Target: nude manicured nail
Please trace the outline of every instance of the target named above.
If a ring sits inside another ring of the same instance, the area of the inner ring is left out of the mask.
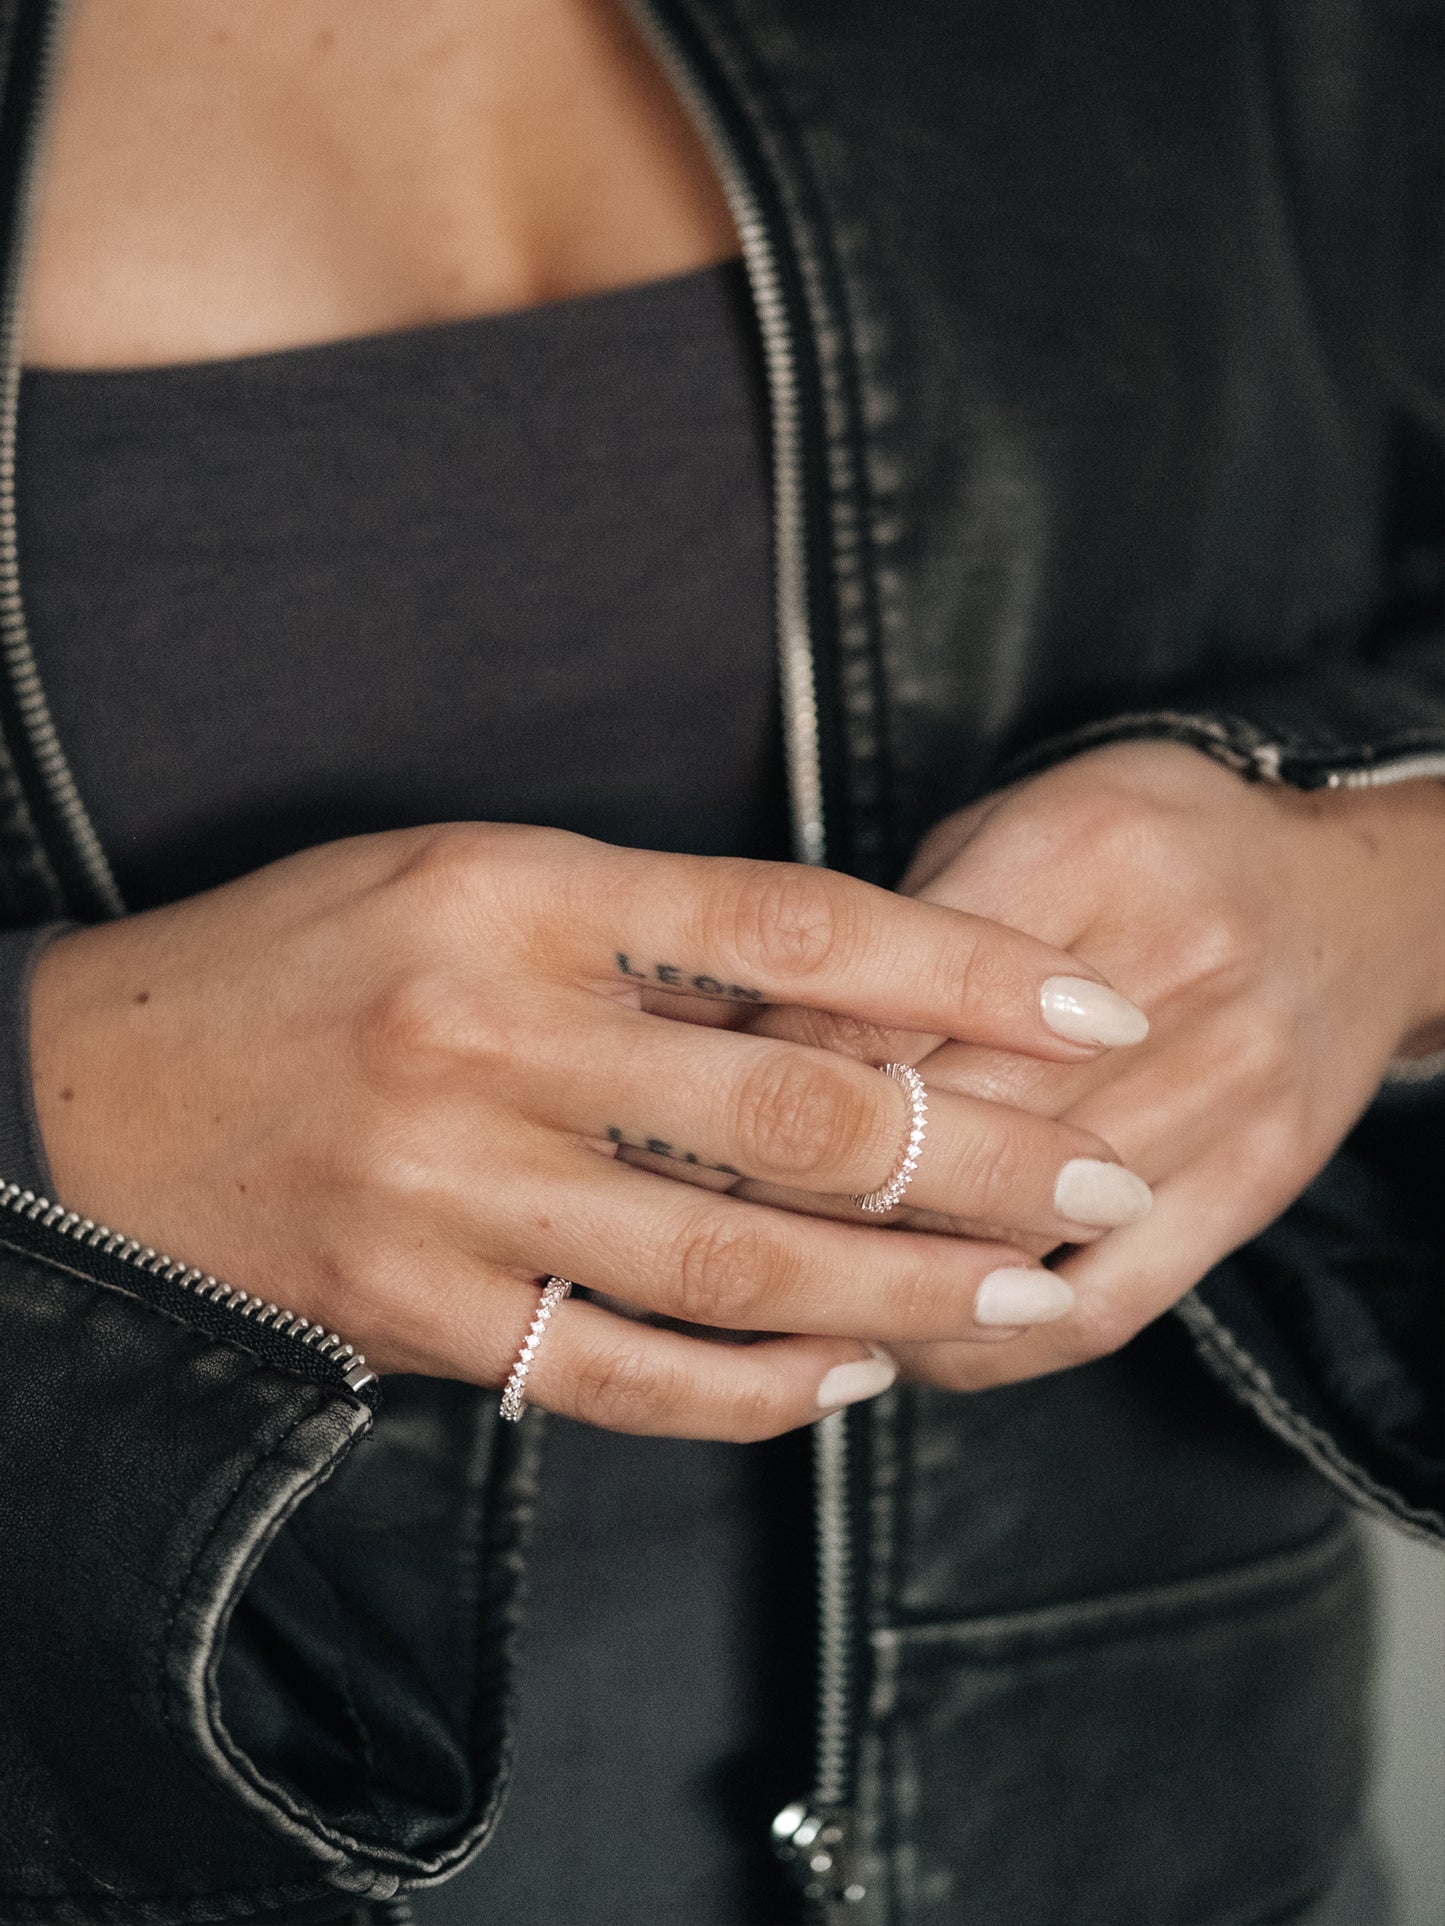
[[[975,1299],[974,1316],[978,1323],[996,1326],[1028,1326],[1052,1321],[1065,1314],[1074,1305],[1075,1293],[1066,1282],[1048,1270],[1021,1268],[1001,1268],[988,1274],[980,1285]]]
[[[1140,1043],[1149,1033],[1149,1020],[1142,1010],[1111,989],[1089,979],[1056,975],[1046,980],[1041,991],[1041,1013],[1046,1024],[1059,1035],[1084,1044],[1113,1047]]]
[[[1106,1228],[1118,1227],[1138,1222],[1149,1213],[1153,1201],[1151,1189],[1140,1177],[1122,1166],[1098,1159],[1078,1158],[1065,1163],[1059,1174],[1054,1192],[1054,1206],[1059,1215],[1081,1225]]]
[[[887,1352],[876,1346],[870,1346],[872,1357],[835,1366],[825,1376],[818,1387],[817,1400],[820,1409],[834,1409],[878,1396],[892,1385],[897,1375],[897,1365]]]

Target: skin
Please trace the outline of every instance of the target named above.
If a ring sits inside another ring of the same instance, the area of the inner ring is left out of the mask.
[[[1151,1035],[1137,1048],[1062,1069],[999,1052],[800,1012],[765,1012],[756,1027],[877,1061],[881,1053],[918,1063],[929,1088],[1025,1108],[1100,1133],[1154,1189],[1154,1208],[1144,1220],[1056,1258],[1053,1266],[1077,1291],[1074,1311],[990,1351],[946,1343],[903,1352],[908,1374],[949,1388],[973,1389],[1062,1369],[1114,1351],[1191,1289],[1217,1262],[1272,1222],[1316,1176],[1373,1097],[1390,1062],[1445,1048],[1445,786],[1419,781],[1371,792],[1312,795],[1248,784],[1192,749],[1168,743],[1135,743],[1094,751],[979,803],[942,823],[924,843],[901,887],[921,899],[998,916],[1087,958],[1150,1013]],[[990,1222],[902,1209],[899,1224],[991,1235]],[[742,1194],[787,1200],[744,1184]]]
[[[714,1005],[828,1007],[1071,1064],[1098,1053],[1053,1035],[1040,1016],[1041,985],[1075,960],[1004,926],[799,866],[630,852],[552,830],[464,824],[326,844],[186,902],[61,937],[37,969],[31,1019],[37,1107],[59,1192],[96,1216],[346,1333],[379,1366],[500,1383],[535,1307],[537,1276],[554,1271],[586,1282],[634,1311],[741,1333],[789,1333],[743,1349],[626,1321],[592,1304],[569,1306],[537,1360],[539,1402],[599,1424],[686,1436],[757,1438],[816,1418],[825,1373],[867,1355],[859,1337],[891,1344],[990,1334],[973,1324],[974,1294],[989,1271],[1027,1260],[1012,1246],[815,1220],[630,1168],[615,1157],[610,1120],[638,1116],[644,1135],[697,1146],[701,1158],[819,1196],[884,1183],[897,1153],[900,1096],[891,1081],[842,1054],[647,1012],[634,958],[657,958],[670,977],[738,987]],[[930,1179],[941,1202],[949,1145],[984,1214],[1049,1222],[1050,1175],[1072,1156],[1112,1157],[1091,1134],[960,1096],[934,1106],[940,1155]],[[1018,1181],[995,1186],[993,1173],[1018,1159]]]
[[[934,832],[898,896],[794,868],[650,856],[537,830],[468,824],[328,845],[186,903],[59,939],[35,974],[32,1039],[38,1114],[62,1199],[342,1330],[380,1365],[501,1382],[535,1305],[537,1276],[556,1269],[678,1329],[628,1322],[597,1303],[569,1302],[538,1354],[529,1390],[539,1404],[618,1429],[751,1439],[811,1420],[823,1374],[882,1341],[917,1375],[964,1388],[1053,1369],[1112,1349],[1288,1201],[1330,1152],[1402,1043],[1422,1048],[1445,1007],[1438,960],[1445,808],[1433,786],[1312,801],[1248,788],[1192,751],[1164,746],[1100,752],[966,812]],[[624,15],[597,0],[292,1],[284,8],[224,0],[78,0],[62,72],[26,293],[27,357],[46,366],[120,367],[229,356],[515,307],[674,273],[736,253],[736,234],[704,152]],[[1040,984],[1057,973],[1108,977],[1156,1016],[1148,1045],[1107,1053],[1062,1041],[1039,1021]],[[896,1055],[922,1062],[932,1098],[927,1154],[897,1228],[861,1224],[841,1195],[885,1180],[902,1134],[901,1093],[863,1063]],[[1054,1213],[1052,1185],[1064,1161],[1124,1154],[1160,1189],[1153,1217],[1103,1237]],[[1070,1315],[1025,1334],[979,1327],[972,1304],[984,1275],[1057,1251],[1079,1298]],[[702,1342],[698,1324],[754,1336],[747,1345]]]
[[[600,0],[253,0],[75,0],[59,81],[26,296],[28,360],[47,366],[134,366],[226,357],[503,310],[670,275],[738,254],[738,240],[724,198],[690,124],[621,9]]]

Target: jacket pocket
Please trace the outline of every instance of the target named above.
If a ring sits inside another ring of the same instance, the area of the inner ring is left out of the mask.
[[[0,1721],[0,1921],[109,1926],[235,1920],[318,1920],[455,1869],[492,1824],[505,1772],[508,1662],[525,1439],[494,1449],[493,1404],[462,1387],[403,1381],[380,1423],[339,1360],[235,1311],[214,1295],[24,1214],[0,1213]]]
[[[1257,1926],[1292,1918],[1329,1884],[1357,1821],[1364,1753],[1363,1708],[1369,1661],[1368,1578],[1354,1525],[1342,1518],[1299,1546],[1201,1576],[1102,1597],[993,1617],[922,1624],[875,1633],[876,1772],[886,1817],[879,1846],[894,1926]]]

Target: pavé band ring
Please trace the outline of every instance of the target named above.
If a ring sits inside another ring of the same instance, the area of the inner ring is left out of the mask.
[[[925,1085],[917,1070],[910,1064],[891,1062],[880,1066],[883,1073],[899,1083],[909,1100],[910,1112],[907,1139],[897,1167],[883,1186],[871,1192],[853,1195],[852,1201],[859,1209],[872,1214],[883,1215],[895,1208],[909,1187],[917,1168],[926,1134],[927,1105]]]
[[[525,1385],[536,1351],[556,1310],[569,1295],[574,1287],[571,1281],[552,1275],[547,1278],[538,1307],[503,1391],[500,1403],[500,1417],[506,1421],[519,1422],[525,1407]]]

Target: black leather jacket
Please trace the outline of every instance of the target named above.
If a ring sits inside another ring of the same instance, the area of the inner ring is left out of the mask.
[[[766,343],[775,431],[780,636],[799,855],[889,880],[921,829],[1025,759],[1138,733],[1182,738],[1255,780],[1315,787],[1445,774],[1432,557],[1441,406],[1430,305],[1436,22],[1407,0],[1245,0],[1233,7],[785,0],[662,0],[643,19],[714,151],[739,219]],[[818,1785],[784,1827],[820,1912],[877,1926],[1210,1926],[1296,1919],[1329,1881],[1358,1809],[1367,1610],[1347,1498],[1418,1531],[1441,1529],[1430,1249],[1432,1094],[1378,1107],[1295,1209],[1123,1353],[1063,1376],[970,1398],[910,1389],[819,1427],[817,1497],[823,1626]],[[12,1189],[0,1194],[0,1920],[115,1922],[384,1917],[391,1896],[454,1871],[488,1836],[507,1777],[510,1651],[536,1434],[494,1424],[495,1395],[410,1381],[379,1387],[337,1341]],[[3,9],[0,230],[6,268],[0,428],[0,610],[4,647],[0,894],[11,925],[120,909],[51,727],[28,647],[14,542],[15,303],[54,9],[24,0]],[[237,1739],[219,1711],[241,1645],[271,1681],[277,1726]]]

